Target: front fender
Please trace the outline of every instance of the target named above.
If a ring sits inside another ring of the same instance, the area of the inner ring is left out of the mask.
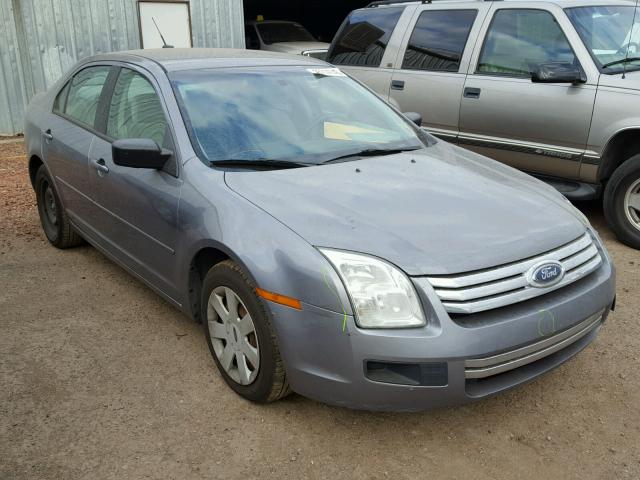
[[[320,252],[289,228],[261,209],[228,188],[224,182],[224,172],[206,167],[199,161],[192,161],[185,165],[183,172],[186,178],[180,202],[179,219],[182,245],[177,249],[178,261],[181,266],[180,283],[188,291],[190,265],[195,255],[204,248],[216,248],[241,266],[257,287],[294,298],[306,304],[342,314],[352,315],[350,302],[340,279],[331,265]]]

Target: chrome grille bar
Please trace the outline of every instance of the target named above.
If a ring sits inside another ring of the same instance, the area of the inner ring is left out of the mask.
[[[561,288],[580,279],[597,269],[602,262],[602,258],[590,234],[587,233],[576,240],[553,251],[529,259],[492,269],[456,276],[442,276],[426,278],[442,301],[447,312],[469,314],[492,309],[527,300]],[[561,282],[548,287],[540,287],[529,285],[526,275],[531,268],[543,261],[558,261],[562,263],[565,273]],[[417,279],[418,283],[424,279]]]
[[[558,351],[577,341],[599,327],[602,321],[603,310],[576,325],[556,335],[524,347],[493,356],[466,360],[465,365],[465,375],[466,379],[475,378],[485,378],[517,368],[541,359]]]

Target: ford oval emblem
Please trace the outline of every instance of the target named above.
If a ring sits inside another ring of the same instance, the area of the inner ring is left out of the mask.
[[[565,271],[563,266],[560,262],[554,261],[545,261],[535,265],[529,270],[527,277],[528,282],[531,286],[544,288],[552,286],[558,283],[563,279]]]

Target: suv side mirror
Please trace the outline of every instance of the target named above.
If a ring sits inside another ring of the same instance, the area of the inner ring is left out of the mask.
[[[531,73],[531,78],[533,83],[570,83],[572,84],[585,83],[586,79],[580,67],[570,63],[559,63],[545,63],[537,65]]]
[[[423,126],[422,125],[422,115],[416,112],[403,112],[404,116],[419,127]]]
[[[114,164],[121,166],[135,168],[162,169],[172,153],[167,150],[161,149],[155,141],[151,139],[122,139],[113,141],[112,148],[112,157]]]

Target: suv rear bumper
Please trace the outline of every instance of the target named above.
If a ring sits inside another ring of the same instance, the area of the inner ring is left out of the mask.
[[[529,381],[567,361],[595,339],[611,308],[615,294],[615,273],[607,257],[600,268],[581,281],[579,286],[562,290],[549,298],[541,297],[534,303],[526,302],[510,307],[508,317],[503,312],[499,321],[474,323],[471,327],[452,321],[432,289],[420,291],[429,325],[423,328],[400,330],[367,330],[358,328],[352,317],[348,317],[343,331],[344,316],[309,305],[298,311],[274,304],[270,305],[290,385],[296,393],[330,404],[368,410],[413,411],[465,403],[497,393]],[[477,375],[478,364],[494,367],[507,361],[521,360],[528,355],[534,356],[510,369],[498,368],[489,375]]]

